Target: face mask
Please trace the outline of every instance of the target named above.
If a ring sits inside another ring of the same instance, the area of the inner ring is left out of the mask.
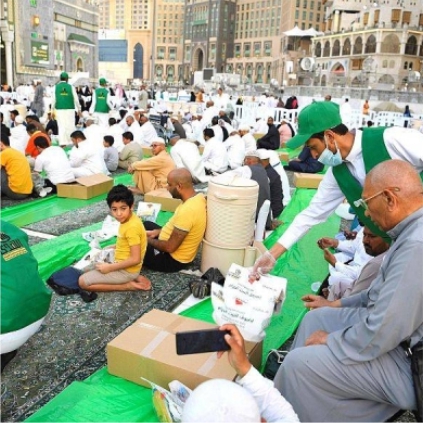
[[[326,147],[325,149],[322,153],[318,159],[318,161],[325,165],[330,166],[337,166],[341,164],[342,164],[342,158],[339,150],[335,142],[336,149],[336,153],[332,153],[328,148],[326,138],[325,140]]]

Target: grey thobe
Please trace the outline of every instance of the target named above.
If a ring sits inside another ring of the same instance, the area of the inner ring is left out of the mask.
[[[293,406],[301,421],[385,421],[399,410],[416,408],[409,361],[399,343],[411,337],[411,346],[423,338],[423,207],[400,223],[388,233],[394,242],[386,255],[378,275],[367,290],[341,300],[342,308],[320,308],[307,313],[299,329],[291,351],[286,357],[275,378],[275,385]],[[317,330],[323,330],[329,333],[326,345],[317,345],[304,347],[306,339]]]

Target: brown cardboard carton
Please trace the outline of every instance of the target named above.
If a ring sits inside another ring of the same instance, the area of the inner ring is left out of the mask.
[[[152,147],[142,147],[143,155],[143,157],[149,157],[153,156]]]
[[[110,191],[113,186],[113,179],[103,174],[95,174],[93,175],[77,178],[75,183],[61,184],[57,184],[57,196],[62,197],[82,199],[89,199]]]
[[[324,175],[322,174],[318,174],[298,173],[294,173],[294,178],[293,182],[295,187],[302,188],[318,188],[319,185]]]
[[[262,133],[264,134],[260,133],[255,133],[254,132],[253,137],[257,140],[261,138],[265,135],[267,134]]]
[[[290,162],[289,161],[289,153],[285,152],[280,152],[279,155],[280,160],[286,163]]]
[[[149,192],[144,195],[144,202],[156,203],[160,203],[162,206],[162,210],[165,211],[174,212],[176,209],[183,202],[179,199],[174,199],[169,192],[165,189],[157,189]]]
[[[192,389],[207,380],[214,378],[220,378],[232,380],[236,377],[236,373],[229,363],[226,354],[218,360],[216,353],[209,353],[186,355],[176,355],[175,332],[212,328],[217,326],[204,322],[155,309],[145,314],[108,344],[106,350],[109,373],[123,378],[144,386],[150,387],[141,377],[145,378],[167,389],[169,382],[176,379]],[[246,350],[253,365],[258,368],[261,363],[262,343],[246,342]]]

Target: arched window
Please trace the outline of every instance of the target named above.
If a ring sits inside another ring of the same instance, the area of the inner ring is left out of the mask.
[[[134,48],[134,52],[133,71],[133,78],[143,79],[143,48],[141,44],[137,43]]]
[[[419,56],[422,57],[423,57],[423,41],[420,47]]]
[[[318,42],[315,47],[315,56],[317,57],[321,57],[322,53],[322,47],[320,42]],[[422,44],[422,48],[423,50],[423,46]]]
[[[399,53],[400,51],[400,42],[398,37],[394,34],[389,34],[383,39],[381,47],[381,52],[384,53]]]
[[[329,57],[330,55],[330,45],[329,41],[326,41],[324,47],[323,53],[323,57]]]
[[[357,37],[357,39],[355,41],[353,50],[353,54],[362,54],[363,50],[363,42],[361,37]]]
[[[339,56],[340,54],[340,42],[339,40],[335,40],[332,49],[332,56]]]
[[[256,71],[257,77],[257,83],[262,83],[263,81],[263,66],[261,65],[257,65]]]
[[[252,65],[247,65],[246,71],[246,75],[249,83],[253,82],[252,81],[252,74],[253,70],[252,69]]]
[[[173,82],[174,80],[175,73],[175,69],[173,65],[169,65],[168,67],[167,65],[167,79],[169,82]]]
[[[403,69],[406,70],[408,69],[408,62],[406,61],[405,60]]]
[[[410,55],[417,55],[417,40],[415,36],[410,36],[407,41],[405,48],[405,54]]]
[[[83,60],[80,58],[78,58],[76,64],[76,71],[79,72],[83,72],[84,68],[83,67]]]
[[[163,66],[161,65],[157,65],[156,68],[155,72],[158,79],[160,80],[162,78],[163,74]]]
[[[267,78],[266,82],[269,83],[270,83],[271,79],[271,66],[270,63],[267,67],[266,78]]]
[[[344,55],[350,55],[351,53],[351,44],[350,39],[347,39],[344,41],[342,53]]]
[[[365,53],[369,54],[370,53],[375,53],[376,51],[376,39],[374,35],[370,35],[367,40],[366,42],[365,49]]]

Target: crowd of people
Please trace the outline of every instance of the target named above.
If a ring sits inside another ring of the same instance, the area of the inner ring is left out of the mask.
[[[325,220],[346,199],[361,223],[354,240],[343,240],[327,237],[321,238],[316,248],[323,250],[322,259],[329,264],[329,274],[318,293],[303,296],[304,305],[311,310],[302,321],[292,346],[275,377],[274,386],[251,367],[244,351],[241,333],[232,324],[221,328],[230,332],[225,338],[231,347],[228,357],[239,376],[237,383],[244,388],[233,392],[236,399],[247,393],[257,407],[247,412],[249,421],[260,421],[260,415],[270,421],[385,421],[401,410],[415,410],[417,406],[411,374],[410,361],[401,344],[409,339],[411,348],[423,338],[423,268],[421,264],[423,249],[423,134],[417,130],[400,127],[349,128],[343,123],[351,109],[347,101],[340,107],[328,97],[301,109],[296,122],[283,121],[275,123],[274,116],[263,116],[247,124],[237,122],[230,107],[229,96],[220,88],[214,97],[207,99],[202,89],[190,97],[201,105],[194,114],[189,108],[178,113],[172,112],[160,97],[153,106],[143,85],[132,107],[117,107],[110,97],[128,98],[121,87],[112,93],[102,77],[96,89],[76,92],[65,71],[52,89],[50,109],[43,108],[41,83],[35,82],[34,99],[27,108],[33,111],[25,116],[14,107],[6,125],[1,121],[1,195],[16,200],[55,193],[57,184],[74,182],[79,177],[100,173],[109,174],[120,169],[132,174],[134,185],[116,185],[106,199],[111,215],[120,223],[113,263],[98,263],[95,269],[80,275],[79,286],[86,291],[151,290],[151,281],[141,273],[143,268],[174,273],[188,267],[197,255],[206,229],[206,199],[193,188],[196,183],[206,183],[211,176],[227,172],[256,181],[259,188],[256,219],[264,200],[271,202],[266,227],[269,231],[281,224],[279,217],[290,200],[289,182],[285,170],[308,173],[321,172],[326,165],[327,170],[309,206],[297,215],[274,246],[257,259],[251,271],[250,282],[255,284],[312,227]],[[135,196],[158,191],[182,201],[172,217],[163,227],[142,221],[133,213]],[[185,421],[206,421],[215,414],[213,408],[198,407],[215,388],[221,390],[221,403],[230,410],[220,421],[233,421],[244,407],[235,407],[232,395],[233,383],[196,390],[185,412]],[[283,146],[301,149],[298,155],[283,167],[276,150]],[[265,96],[267,102],[277,105],[283,100]],[[289,100],[292,107],[299,107],[297,98]],[[143,148],[151,151],[151,157],[143,157]],[[368,101],[362,108],[368,112]]]

